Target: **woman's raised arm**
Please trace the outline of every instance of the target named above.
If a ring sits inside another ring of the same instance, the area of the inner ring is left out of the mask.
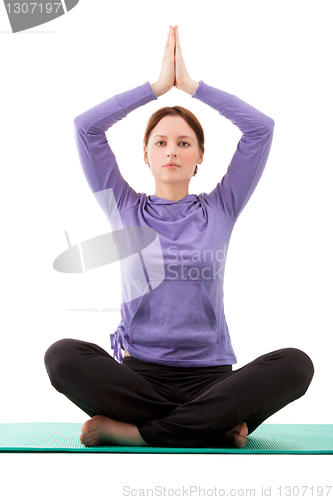
[[[241,130],[242,136],[226,172],[218,184],[205,198],[207,203],[224,213],[233,220],[237,219],[252,195],[260,179],[266,164],[270,150],[273,136],[274,120],[234,95],[208,85],[201,81],[192,98],[197,98],[217,111],[221,115],[227,118]],[[220,168],[220,161],[217,157],[214,169]]]
[[[148,82],[135,88],[114,96],[74,118],[75,137],[79,156],[86,179],[97,200],[108,217],[111,218],[123,210],[137,203],[140,195],[127,183],[120,172],[115,156],[110,147],[105,132],[118,121],[122,119],[135,109],[155,99],[170,90],[175,84],[175,40],[174,29],[170,25],[159,79],[152,85]]]
[[[274,121],[269,117],[235,96],[206,84],[202,80],[198,83],[191,79],[186,68],[179,41],[178,26],[174,28],[176,44],[175,49],[175,86],[208,105],[227,118],[242,131],[242,135],[227,171],[220,182],[206,197],[207,202],[233,219],[238,217],[252,195],[260,179],[267,161],[272,141],[274,125]]]
[[[134,189],[130,187],[121,174],[114,154],[109,145],[105,132],[118,121],[124,118],[133,110],[157,98],[148,81],[146,83],[128,91],[116,95],[101,103],[78,116],[74,120],[75,137],[78,152],[84,174],[89,185],[97,200],[108,217],[112,218],[117,213],[137,203],[139,196]]]

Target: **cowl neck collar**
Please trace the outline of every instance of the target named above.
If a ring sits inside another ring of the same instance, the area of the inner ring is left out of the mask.
[[[154,195],[149,195],[149,201],[158,204],[179,204],[197,201],[197,195],[195,194],[190,194],[177,201],[170,200],[158,197]]]

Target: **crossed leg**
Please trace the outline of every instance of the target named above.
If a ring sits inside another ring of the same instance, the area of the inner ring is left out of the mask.
[[[312,379],[314,371],[311,359],[302,351],[292,348],[286,348],[263,355],[239,369],[229,373],[222,379],[196,398],[178,407],[165,416],[160,418],[138,424],[138,429],[144,440],[157,446],[186,447],[224,447],[226,435],[230,430],[233,434],[236,427],[246,422],[248,434],[252,433],[264,420],[288,404],[304,395]],[[246,431],[243,425],[242,432]]]
[[[247,436],[268,417],[305,393],[311,381],[314,370],[310,358],[300,350],[291,348],[283,349],[264,355],[241,368],[221,376],[221,380],[213,383],[194,399],[183,404],[172,403],[156,391],[146,379],[129,368],[118,363],[100,347],[92,344],[71,339],[64,339],[53,344],[45,354],[45,363],[53,386],[92,417],[82,426],[81,442],[87,446],[111,443],[119,445],[181,447],[232,446],[243,447],[246,443]]]
[[[82,433],[80,436],[81,443],[88,447],[93,446],[97,446],[103,444],[109,444],[127,446],[150,446],[143,439],[136,424],[123,422],[118,421],[101,415],[96,415],[82,425]],[[248,430],[246,422],[237,425],[222,436],[222,440],[223,446],[237,447],[241,448],[245,446],[247,441]]]

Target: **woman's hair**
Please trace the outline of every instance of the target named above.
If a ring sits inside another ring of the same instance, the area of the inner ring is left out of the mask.
[[[168,115],[175,116],[181,116],[188,124],[192,128],[196,135],[198,142],[199,148],[203,154],[204,152],[204,132],[202,127],[198,119],[192,112],[187,109],[180,106],[176,106],[172,107],[165,107],[158,110],[152,114],[148,121],[144,137],[144,146],[147,146],[151,131],[154,129],[161,119]],[[197,164],[193,173],[193,177],[195,176],[198,170]]]

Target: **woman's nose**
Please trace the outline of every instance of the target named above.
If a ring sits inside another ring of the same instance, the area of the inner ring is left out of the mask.
[[[176,155],[175,148],[175,146],[171,144],[168,147],[167,151],[167,155],[171,157]]]

